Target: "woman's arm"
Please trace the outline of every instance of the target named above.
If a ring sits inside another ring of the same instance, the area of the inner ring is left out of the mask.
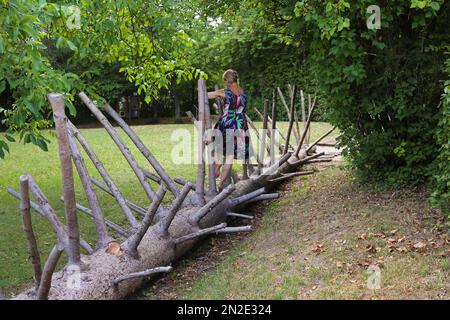
[[[218,97],[226,98],[225,97],[225,93],[224,89],[219,89],[221,90],[217,90],[212,92],[208,92],[208,99],[214,99]]]

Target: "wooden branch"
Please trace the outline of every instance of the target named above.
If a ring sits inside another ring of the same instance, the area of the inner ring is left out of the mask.
[[[76,204],[71,152],[68,140],[68,135],[67,118],[64,111],[64,100],[63,95],[52,93],[47,96],[48,100],[52,107],[59,150],[59,155],[61,166],[63,193],[65,200],[65,208],[68,240],[67,244],[68,264],[80,265],[80,250],[79,246],[80,242],[80,237]]]
[[[261,136],[260,138],[258,130],[253,122],[249,117],[248,115],[245,115],[245,117],[247,120],[247,122],[254,131],[256,136],[260,142],[261,145]],[[256,162],[260,165],[262,166],[263,164],[259,158],[259,156],[255,151]],[[267,151],[269,152],[270,151],[270,147]]]
[[[219,97],[216,98],[216,103],[219,108],[219,116],[222,116],[223,114],[224,103],[223,98]],[[216,84],[214,87],[216,91],[219,90],[219,86]]]
[[[230,217],[234,217],[238,218],[247,219],[251,220],[255,218],[254,217],[249,215],[240,214],[240,213],[227,212],[226,215]]]
[[[53,209],[50,205],[47,199],[36,183],[31,175],[26,175],[28,176],[29,186],[31,192],[35,198],[37,203],[45,217],[49,222],[57,236],[58,240],[67,248],[68,244],[68,236],[65,230],[63,224],[59,220],[56,215]]]
[[[235,207],[241,204],[245,203],[254,198],[265,193],[266,191],[264,187],[254,191],[241,196],[230,200],[230,203],[231,207]]]
[[[299,153],[301,149],[306,136],[308,130],[311,122],[313,113],[314,113],[315,107],[316,106],[315,101],[314,101],[307,121],[300,141],[295,152],[295,157],[298,157]]]
[[[275,150],[276,130],[277,130],[276,123],[276,92],[274,88],[272,96],[272,126],[270,134],[270,140],[271,144],[270,153],[270,165],[273,165],[275,162]]]
[[[184,186],[184,185],[189,182],[187,182],[183,179],[179,177],[175,177],[174,180],[177,183]],[[192,189],[195,191],[196,186],[193,183],[192,185]]]
[[[107,219],[105,219],[105,224],[113,230],[122,236],[126,238],[130,235],[128,231],[124,228]],[[92,218],[94,218],[94,216],[91,210],[91,209],[85,207],[80,204],[76,204],[78,210]],[[59,200],[64,201],[64,200],[62,196]]]
[[[255,197],[254,198],[247,201],[247,203],[256,202],[266,200],[272,200],[280,198],[278,193],[272,193],[270,194],[265,194]]]
[[[328,131],[319,138],[314,142],[310,145],[308,147],[306,150],[306,154],[307,153],[316,145],[325,138],[333,132],[337,127],[334,127]]]
[[[275,178],[267,181],[273,183],[278,183],[287,179],[294,178],[292,177],[302,176],[311,175],[315,173],[314,171],[307,171],[303,172],[298,172],[287,174],[285,174],[277,178]]]
[[[30,211],[30,204],[29,191],[28,176],[23,174],[20,178],[20,192],[21,198],[20,207],[22,215],[23,229],[27,240],[29,257],[30,257],[34,273],[35,285],[37,291],[41,280],[42,270],[40,256],[37,243],[33,229]]]
[[[49,204],[46,198],[37,186],[33,179],[33,181],[38,190],[40,199],[38,199],[31,189],[31,182],[32,176],[28,174],[29,183],[29,187],[31,192],[40,204],[30,201],[31,208],[44,218],[48,220],[58,239],[62,244],[67,243],[67,235],[66,226],[63,225],[56,216],[53,210]],[[80,238],[80,247],[84,249],[88,254],[92,254],[94,251],[90,245],[84,240]],[[21,200],[21,195],[16,191],[10,187],[8,187],[7,190],[9,194],[20,200]],[[43,203],[43,201],[46,201],[47,205],[44,205],[44,210],[41,206]]]
[[[141,168],[146,178],[147,178],[159,184],[160,184],[162,180],[161,179],[160,177],[144,168]]]
[[[197,128],[198,128],[197,124],[197,120],[195,116],[191,111],[187,111],[186,113],[189,118],[195,126]]]
[[[163,221],[161,223],[161,230],[163,234],[164,235],[168,235],[168,231],[169,227],[173,220],[175,216],[185,199],[192,188],[192,184],[193,183],[189,182],[184,185],[179,195],[174,201],[167,214]]]
[[[97,248],[101,248],[105,247],[113,239],[108,236],[107,228],[105,222],[102,211],[99,205],[97,196],[94,190],[88,171],[83,158],[77,147],[76,143],[72,135],[68,129],[68,137],[67,137],[72,155],[73,160],[85,192],[86,197],[90,206],[93,219],[95,223],[96,228],[97,240]]]
[[[205,99],[206,83],[204,79],[198,79],[198,91],[199,119],[198,136],[198,161],[199,161],[197,174],[196,187],[195,191],[197,196],[196,202],[200,205],[204,205],[205,203],[204,191],[205,173],[205,162],[204,158],[205,144],[204,136],[205,128]]]
[[[268,168],[261,174],[255,178],[251,178],[253,179],[258,183],[260,183],[268,179],[269,177],[277,172],[280,166],[281,166],[286,162],[288,161],[292,154],[288,152],[288,153],[279,158],[279,159],[275,164]]]
[[[288,111],[289,117],[289,125],[285,145],[283,152],[284,155],[288,152],[290,144],[289,142],[295,119],[294,118],[295,108],[295,104],[296,92],[295,87],[294,85],[291,97],[291,104],[289,112]],[[280,89],[278,87],[279,93],[280,94],[282,94]],[[284,106],[287,108],[287,105]],[[297,137],[297,141],[299,140]],[[284,102],[284,97],[283,100]],[[295,134],[295,129],[294,132]]]
[[[313,159],[315,160],[310,160],[306,162],[305,163],[305,164],[318,163],[326,162],[330,162],[333,160],[331,159]]]
[[[153,201],[156,200],[156,195],[148,182],[145,178],[145,176],[134,157],[124,143],[108,120],[101,112],[94,103],[87,96],[84,92],[77,94],[83,102],[96,117],[106,130],[121,152],[124,156],[127,161],[137,177],[145,192],[149,199]],[[131,218],[127,216],[127,219],[133,219]]]
[[[128,125],[112,107],[108,104],[106,104],[105,107],[106,112],[114,119],[129,137],[133,142],[137,148],[147,160],[161,178],[171,192],[174,196],[178,196],[179,192],[178,188],[170,177],[164,169],[149,150],[144,144],[140,138],[133,132]]]
[[[145,270],[145,271],[133,273],[120,277],[119,278],[115,280],[113,284],[116,286],[121,282],[127,280],[138,278],[148,277],[148,276],[159,273],[163,273],[170,272],[172,269],[171,265],[167,267],[159,267]]]
[[[284,106],[288,116],[289,123],[290,123],[294,124],[295,120],[296,109],[295,108],[295,96],[296,90],[295,85],[289,90],[290,92],[291,105],[290,109],[287,104],[284,96],[280,88],[278,86],[277,88],[278,94],[281,100],[283,106]],[[298,132],[294,128],[294,134],[298,143],[300,136]],[[289,145],[289,142],[286,142],[287,145]],[[290,133],[287,135],[290,136]]]
[[[110,194],[113,195],[118,204],[128,221],[132,227],[138,227],[138,222],[134,216],[131,212],[124,198],[119,190],[107,172],[105,168],[85,139],[75,126],[70,122],[68,122],[69,128],[85,151],[91,160],[100,175],[105,182],[107,186]],[[95,182],[99,182],[93,178],[91,178],[91,181],[98,186],[100,186]],[[106,190],[100,187],[101,189]]]
[[[235,184],[231,184],[221,191],[222,192],[217,195],[213,198],[206,204],[197,212],[192,216],[191,221],[193,223],[197,223],[207,214],[215,207],[224,200],[229,197],[229,196],[235,189]]]
[[[63,245],[58,243],[53,248],[44,266],[44,267],[39,287],[36,297],[37,300],[47,300],[51,285],[52,280],[52,276],[54,272],[64,247]]]
[[[112,190],[114,189],[109,189],[107,185],[106,185],[100,181],[92,177],[91,176],[91,181],[98,187],[105,192],[114,197],[121,207],[127,208],[126,210],[122,209],[123,213],[127,212],[126,217],[129,215],[134,216],[131,212],[130,209],[139,214],[142,216],[144,216],[147,210],[143,208],[124,198],[120,192],[118,194],[114,194]],[[118,198],[115,196],[118,195]]]
[[[204,137],[208,139],[207,149],[208,169],[208,191],[210,195],[216,195],[217,193],[216,183],[215,170],[215,166],[213,158],[214,147],[212,143],[212,137]],[[203,91],[204,97],[203,99],[204,103],[204,111],[206,127],[207,132],[212,133],[212,124],[209,103],[207,93],[206,83]]]
[[[157,192],[157,196],[156,201],[153,201],[147,211],[144,218],[141,223],[138,229],[126,242],[123,246],[128,254],[134,257],[138,256],[137,255],[137,248],[148,229],[151,225],[153,221],[154,216],[166,193],[166,187],[162,184]]]
[[[174,244],[177,245],[186,241],[191,240],[195,238],[210,234],[216,232],[221,229],[225,228],[228,225],[225,223],[221,223],[221,224],[208,228],[202,229],[196,232],[180,237],[174,240]]]
[[[216,230],[216,234],[225,234],[243,232],[248,232],[252,230],[251,226],[241,226],[239,227],[228,227],[220,229],[217,232]]]
[[[272,123],[273,125],[272,118],[269,116],[267,116],[267,120],[268,126],[267,131],[267,135],[270,141],[271,141],[272,137],[272,132],[277,132],[279,133],[281,138],[284,140],[286,139],[283,135],[279,128],[276,130],[271,129]],[[281,153],[283,150],[283,148],[280,142],[275,139],[274,142],[280,151]],[[264,119],[264,116],[260,113],[258,109],[255,108],[255,111],[261,119]],[[267,147],[268,149],[268,154],[271,154],[271,149],[270,151],[271,145],[270,143]]]
[[[305,158],[297,161],[291,164],[294,166],[297,166],[305,163],[310,160],[312,160],[320,157],[326,154],[324,153],[326,152],[321,152]]]
[[[265,98],[264,105],[263,116],[262,121],[263,119],[263,126],[261,138],[260,153],[259,157],[260,161],[259,165],[258,166],[258,173],[260,174],[264,165],[265,148],[267,132],[268,125],[267,122],[267,114],[269,105],[269,101]],[[269,153],[270,156],[270,147],[268,151]]]

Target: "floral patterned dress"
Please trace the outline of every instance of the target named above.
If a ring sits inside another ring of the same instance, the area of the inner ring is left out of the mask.
[[[222,134],[222,151],[219,144],[216,140],[216,152],[222,152],[223,156],[234,153],[234,159],[242,159],[249,160],[249,149],[250,141],[247,122],[245,114],[245,110],[248,96],[248,92],[245,90],[237,97],[230,89],[226,88],[225,90],[225,100],[223,113],[216,124],[215,129],[219,130]]]

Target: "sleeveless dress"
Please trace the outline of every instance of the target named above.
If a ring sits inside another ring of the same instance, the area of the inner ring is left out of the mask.
[[[245,110],[248,96],[248,92],[245,90],[237,97],[230,89],[226,88],[225,90],[225,99],[223,113],[217,122],[214,128],[222,133],[222,147],[216,138],[215,141],[215,151],[221,153],[222,156],[234,154],[234,158],[248,161],[250,154],[249,150],[250,140],[250,134],[248,130],[248,126],[245,114]]]

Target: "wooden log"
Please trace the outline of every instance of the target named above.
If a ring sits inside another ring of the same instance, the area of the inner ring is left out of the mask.
[[[88,201],[95,224],[97,237],[97,248],[101,248],[105,247],[112,239],[108,234],[102,211],[99,205],[96,193],[95,193],[89,174],[83,158],[69,129],[67,138],[72,155],[73,160],[85,192],[86,197]]]
[[[164,169],[156,159],[150,151],[144,144],[140,138],[134,133],[128,125],[112,107],[108,104],[106,104],[105,107],[106,112],[114,119],[129,137],[133,142],[137,148],[141,153],[147,160],[171,192],[174,196],[178,196],[179,192],[178,188],[170,177]]]
[[[53,248],[44,266],[44,267],[39,287],[36,297],[37,300],[48,300],[48,295],[50,291],[52,281],[52,277],[64,247],[62,244],[56,244]]]
[[[100,175],[105,182],[108,188],[109,193],[113,195],[118,204],[128,221],[133,221],[132,224],[137,225],[138,223],[127,204],[123,196],[118,188],[109,175],[102,163],[98,158],[94,151],[91,148],[81,133],[70,121],[68,124],[70,130],[83,148],[91,160]],[[98,186],[95,179],[91,178],[92,182]]]
[[[77,94],[83,102],[89,109],[104,127],[125,158],[134,172],[148,197],[152,201],[156,200],[156,194],[152,189],[140,167],[134,157],[124,143],[108,120],[101,112],[94,103],[94,102],[90,100],[84,92]]]
[[[59,155],[61,166],[63,193],[65,200],[65,208],[68,240],[67,244],[68,263],[74,265],[80,265],[80,250],[79,246],[80,242],[80,236],[78,222],[78,218],[76,206],[74,182],[73,177],[72,159],[68,139],[68,135],[67,118],[64,111],[64,100],[63,95],[52,93],[47,96],[52,108],[55,125],[59,151]]]
[[[20,178],[20,191],[21,199],[20,206],[22,217],[23,229],[27,240],[28,248],[28,253],[30,258],[34,273],[35,285],[37,291],[38,289],[42,274],[42,270],[40,256],[36,239],[33,229],[30,211],[30,204],[29,191],[28,176],[23,174]]]

